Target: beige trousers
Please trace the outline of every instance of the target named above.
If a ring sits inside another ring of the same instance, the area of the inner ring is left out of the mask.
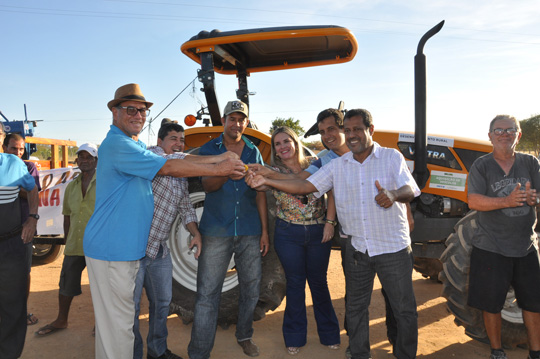
[[[133,329],[135,312],[134,298],[135,281],[139,267],[139,261],[106,261],[85,257],[86,260],[96,324],[95,341],[95,359],[133,359],[134,337]]]

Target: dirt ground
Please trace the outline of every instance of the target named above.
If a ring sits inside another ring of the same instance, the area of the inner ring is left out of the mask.
[[[26,359],[43,358],[75,358],[79,359],[94,358],[94,339],[91,334],[94,323],[93,311],[86,270],[83,277],[83,294],[74,299],[70,313],[69,328],[47,337],[37,337],[34,333],[39,327],[56,319],[58,304],[58,282],[63,256],[57,260],[47,265],[33,267],[31,289],[29,300],[29,310],[39,318],[39,324],[28,327],[26,342],[22,358]],[[464,329],[455,325],[452,316],[447,312],[444,298],[440,297],[441,284],[423,277],[415,272],[413,277],[419,317],[419,335],[418,358],[452,359],[457,358],[476,359],[489,357],[489,346],[472,340],[464,334]],[[267,313],[267,317],[254,323],[255,332],[254,340],[260,347],[261,354],[258,358],[289,358],[284,346],[281,330],[285,301],[275,311]],[[391,348],[387,341],[384,320],[384,304],[378,281],[374,290],[370,310],[370,334],[373,359],[392,359]],[[307,296],[309,329],[307,344],[296,357],[314,359],[345,358],[345,349],[349,341],[343,329],[341,334],[342,345],[339,351],[330,350],[319,343],[313,316],[312,304],[308,289]],[[328,276],[328,280],[336,312],[342,324],[344,315],[344,278],[340,263],[340,253],[333,250]],[[169,336],[168,345],[173,352],[187,359],[187,347],[190,337],[191,325],[184,325],[176,315],[171,315],[168,322]],[[218,328],[215,346],[212,353],[212,358],[222,359],[237,358],[247,358],[235,342],[234,326],[226,330]],[[141,329],[144,338],[148,328],[147,301],[142,301]],[[509,359],[525,359],[528,353],[522,349],[507,351]]]

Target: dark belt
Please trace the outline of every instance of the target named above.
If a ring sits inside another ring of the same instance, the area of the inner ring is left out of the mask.
[[[22,232],[22,226],[19,226],[17,227],[11,231],[6,233],[0,234],[0,240],[3,240],[12,238],[16,236]]]

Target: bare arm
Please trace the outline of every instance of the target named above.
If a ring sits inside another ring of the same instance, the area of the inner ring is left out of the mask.
[[[266,193],[262,192],[258,192],[256,196],[256,203],[260,218],[261,222],[262,229],[260,243],[260,251],[263,257],[266,255],[269,249],[268,223]]]
[[[412,232],[414,228],[414,219],[410,203],[406,203],[407,216],[407,220],[409,225],[410,232]]]
[[[24,243],[28,243],[32,241],[33,238],[36,231],[37,221],[34,217],[29,217],[25,222],[22,227],[22,232],[21,236]],[[32,190],[27,193],[27,198],[29,205],[29,214],[38,214],[39,199],[37,187],[36,185]]]
[[[201,253],[202,249],[202,237],[198,229],[198,226],[196,222],[191,222],[186,224],[186,227],[192,236],[192,239],[189,246],[190,249],[193,249],[194,246],[197,246],[197,250],[194,254],[194,258],[198,259]]]
[[[159,170],[158,175],[178,177],[214,176],[243,175],[246,170],[242,161],[229,159],[215,164],[196,163],[181,159],[171,159],[166,161],[162,168]]]
[[[206,193],[214,192],[218,190],[226,183],[229,178],[230,177],[224,176],[214,176],[210,177],[209,176],[205,177],[202,177],[201,181],[202,183],[203,188]]]
[[[64,231],[64,237],[66,241],[69,233],[70,225],[70,216],[64,215],[63,227]]]
[[[297,179],[281,180],[277,180],[264,177],[260,175],[256,175],[252,176],[247,176],[246,181],[249,186],[256,189],[262,186],[269,186],[274,188],[288,193],[301,195],[310,193],[317,192],[316,187],[310,182],[306,180]]]
[[[263,165],[259,164],[249,164],[248,166],[251,171],[256,174],[261,175],[268,178],[281,180],[296,179],[306,179],[312,174],[306,171],[303,171],[297,174],[291,173],[282,173],[271,169]]]
[[[518,183],[512,192],[508,196],[504,197],[491,197],[479,194],[471,193],[468,194],[468,199],[469,207],[474,210],[483,211],[490,211],[505,208],[517,207],[524,206],[527,202],[527,195],[526,191],[520,190],[522,184]]]
[[[327,209],[326,218],[327,220],[336,221],[336,213],[335,198],[333,194],[333,189],[326,194],[328,195],[327,202]],[[334,235],[335,226],[328,222],[324,225],[322,244],[332,239]]]
[[[187,155],[184,159],[190,162],[197,163],[208,164],[217,163],[229,159],[237,160],[239,157],[235,152],[228,151],[218,155]]]

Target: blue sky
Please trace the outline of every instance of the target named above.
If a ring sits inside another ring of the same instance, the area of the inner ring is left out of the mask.
[[[344,100],[346,108],[366,108],[373,114],[375,129],[414,130],[414,85],[413,60],[419,40],[424,33],[442,20],[447,21],[440,33],[427,42],[424,52],[427,56],[428,80],[428,133],[486,139],[488,123],[497,114],[511,114],[521,120],[540,113],[540,7],[536,0],[375,1],[322,0],[300,1],[238,1],[108,0],[45,1],[29,0],[3,0],[0,6],[0,22],[2,29],[0,79],[0,110],[10,120],[24,119],[23,104],[27,105],[29,120],[39,120],[36,136],[99,143],[103,140],[111,122],[111,114],[105,104],[112,99],[117,87],[130,82],[139,83],[147,99],[154,102],[151,116],[155,116],[185,87],[195,78],[198,65],[180,52],[180,45],[201,30],[219,29],[225,31],[249,28],[295,25],[337,25],[349,28],[357,37],[359,49],[355,59],[347,64],[265,73],[255,73],[248,80],[249,90],[258,93],[251,98],[251,119],[265,132],[276,117],[294,117],[307,129],[314,123],[317,113]],[[182,121],[186,114],[196,112],[205,98],[196,80],[158,119],[168,117]],[[235,96],[236,80],[234,76],[217,75],[217,90],[221,107]],[[144,131],[141,138],[149,144],[155,144],[155,136]]]

